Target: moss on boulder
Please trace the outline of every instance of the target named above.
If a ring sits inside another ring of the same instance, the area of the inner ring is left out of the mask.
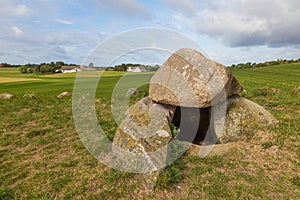
[[[150,98],[146,97],[141,100],[126,111],[126,118],[122,121],[117,130],[113,142],[113,147],[124,150],[126,152],[137,154],[147,158],[145,162],[141,164],[143,168],[147,168],[149,164],[151,170],[144,174],[146,186],[151,190],[156,184],[157,177],[166,164],[168,145],[172,137],[171,131],[169,125],[174,115],[175,107],[171,106],[154,103]]]
[[[261,106],[247,99],[241,97],[237,95],[227,98],[227,112],[225,117],[225,121],[223,129],[215,128],[217,130],[222,130],[216,133],[219,143],[225,143],[230,142],[235,140],[244,133],[252,130],[258,127],[267,126],[273,124],[277,122],[273,115]]]

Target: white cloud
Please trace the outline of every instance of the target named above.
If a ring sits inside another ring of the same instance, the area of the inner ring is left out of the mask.
[[[40,31],[27,33],[28,29],[24,29],[24,33],[22,37],[15,37],[16,33],[20,30],[23,31],[19,27],[15,26],[14,28],[10,27],[7,28],[5,37],[0,37],[0,46],[3,47],[1,52],[0,49],[0,54],[4,54],[3,55],[0,62],[6,62],[14,64],[31,63],[38,63],[62,60],[69,63],[82,63],[85,58],[88,54],[99,42],[103,40],[97,32],[91,32],[71,29],[60,31],[57,30],[44,32],[42,35]]]
[[[22,36],[24,33],[20,28],[16,26],[13,26],[11,27],[13,31],[14,31],[17,36]]]
[[[261,45],[276,46],[295,45],[300,44],[300,1],[292,0],[287,0],[283,1],[279,0],[246,0],[242,1],[234,0],[230,1],[218,0],[211,4],[195,18],[195,23],[199,33],[208,35],[214,38],[218,38],[226,44],[233,47],[240,46],[250,46]]]
[[[32,14],[33,12],[33,11],[29,9],[26,5],[22,4],[19,5],[18,4],[16,8],[14,8],[14,12],[11,12],[18,16],[27,16]]]
[[[122,15],[128,17],[140,17],[148,19],[151,18],[151,14],[149,10],[142,4],[140,3],[136,0],[90,0],[95,3],[100,10],[106,12],[110,12],[113,14],[118,15]]]
[[[182,12],[184,14],[188,16],[190,16],[194,15],[199,11],[199,7],[200,7],[199,1],[191,0],[163,0],[163,3],[167,5],[169,7],[175,10],[176,11]]]
[[[299,57],[300,39],[300,0],[294,0],[208,0],[169,0],[146,2],[142,0],[88,0],[84,1],[34,0],[0,0],[0,46],[4,48],[0,51],[1,59],[11,63],[44,62],[55,60],[63,60],[67,62],[80,63],[94,46],[106,38],[126,29],[135,28],[139,26],[156,26],[173,29],[195,39],[215,59],[226,64],[248,61],[264,61],[270,59]],[[76,22],[72,29],[61,26],[60,24],[72,25]]]
[[[60,19],[56,19],[57,22],[64,24],[70,25],[74,25],[74,23],[70,21]]]
[[[13,17],[25,17],[34,14],[34,11],[30,9],[27,5],[19,3],[19,1],[15,0],[1,0],[0,13],[0,17],[3,19]]]

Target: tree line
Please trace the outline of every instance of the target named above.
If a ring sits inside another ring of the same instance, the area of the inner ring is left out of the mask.
[[[30,64],[30,63],[23,65],[13,65],[5,63],[2,63],[1,66],[3,68],[18,68],[21,73],[28,74],[32,73],[39,74],[48,74],[59,73],[62,66],[73,66],[77,64],[68,64],[61,61],[57,61],[57,62],[44,63],[36,64]]]
[[[268,61],[260,63],[251,63],[251,62],[235,64],[231,65],[230,68],[235,69],[241,69],[248,68],[261,67],[277,65],[288,64],[296,63],[300,63],[300,58],[296,60],[290,59],[292,60],[281,59],[275,60],[277,61]]]
[[[58,62],[43,63],[37,64],[30,64],[30,63],[23,65],[14,65],[6,63],[1,63],[0,66],[2,68],[19,68],[20,72],[25,74],[27,73],[46,74],[59,73],[62,66],[76,66],[76,64],[68,64],[61,61],[56,61]],[[293,59],[288,60],[286,59],[278,59],[275,61],[268,61],[259,63],[255,63],[249,62],[245,63],[233,64],[229,67],[233,69],[241,69],[259,67],[263,67],[268,66],[285,64],[300,63],[300,58],[299,58],[295,60]],[[127,71],[129,67],[139,67],[139,66],[143,67],[148,71],[156,71],[158,70],[160,66],[158,65],[153,65],[155,66],[150,65],[134,64],[130,63],[126,64],[123,63],[119,65],[115,65],[114,67],[107,67],[106,70],[109,71]],[[94,67],[93,63],[90,63],[89,67]]]

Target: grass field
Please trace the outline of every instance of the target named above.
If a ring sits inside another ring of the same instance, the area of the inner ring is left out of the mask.
[[[258,130],[251,134],[247,133],[244,138],[233,144],[234,148],[225,155],[202,158],[184,156],[170,166],[161,174],[154,192],[145,190],[137,175],[116,171],[100,163],[90,155],[82,144],[76,132],[72,114],[72,99],[69,97],[58,99],[57,95],[64,91],[72,92],[75,74],[35,75],[24,75],[13,69],[0,69],[0,93],[10,93],[16,96],[12,99],[0,101],[0,199],[300,199],[300,92],[295,91],[296,87],[300,86],[300,64],[293,64],[251,69],[236,70],[232,71],[244,87],[243,96],[263,106],[273,114],[280,122],[275,126]],[[110,106],[110,97],[115,84],[122,76],[122,72],[105,72],[99,83],[95,101],[99,122],[111,140],[117,127],[112,116]],[[133,80],[149,80],[154,73],[143,73],[141,74],[131,74]],[[4,81],[13,79],[17,81]],[[148,89],[146,84],[143,88]]]

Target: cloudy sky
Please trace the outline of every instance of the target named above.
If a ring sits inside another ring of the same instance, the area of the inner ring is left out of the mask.
[[[15,64],[48,62],[53,61],[64,61],[68,63],[82,63],[85,59],[96,46],[120,33],[140,28],[151,27],[173,30],[194,40],[206,53],[209,57],[222,63],[228,65],[235,63],[251,61],[256,62],[278,59],[295,59],[300,57],[300,0],[294,0],[156,0],[149,1],[143,0],[17,0],[0,0],[0,61]],[[149,55],[145,56],[137,55],[135,61],[149,63]],[[162,64],[159,58],[152,62]],[[136,40],[143,40],[143,37],[137,36]],[[156,55],[151,50],[145,53]],[[160,37],[158,43],[165,38]]]

